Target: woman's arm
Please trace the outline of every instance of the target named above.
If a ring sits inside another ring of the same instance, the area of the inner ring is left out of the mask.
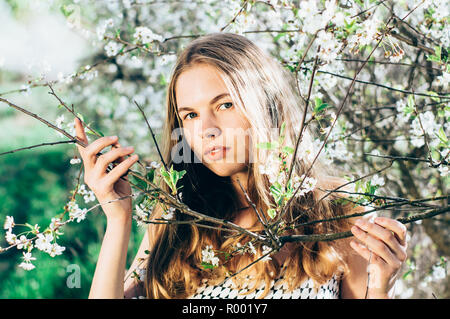
[[[150,224],[145,233],[137,253],[125,277],[124,284],[124,298],[130,298],[142,296],[145,296],[144,282],[140,280],[135,275],[135,271],[139,277],[141,270],[145,271],[147,265],[148,257],[146,250],[149,250],[149,242],[148,235]]]
[[[117,137],[101,137],[89,144],[82,122],[76,117],[75,126],[77,138],[88,146],[83,147],[77,144],[78,150],[83,161],[84,169],[84,181],[94,193],[100,203],[107,219],[107,225],[91,287],[89,298],[123,298],[124,286],[123,277],[125,273],[125,265],[132,220],[132,201],[131,196],[132,192],[127,175],[128,170],[138,159],[137,155],[125,158],[135,151],[132,147],[125,148],[120,145]],[[99,156],[100,151],[111,145],[111,150]],[[108,168],[111,163],[118,163],[113,169],[108,172]]]
[[[351,248],[350,242],[355,238],[351,237],[340,240],[339,247],[342,254],[348,267],[348,272],[344,277],[341,282],[340,290],[341,298],[346,299],[364,299],[366,291],[367,281],[368,277],[367,270],[368,262]],[[359,206],[349,211],[348,215],[359,213],[366,211],[365,207]],[[374,212],[360,217],[367,220],[373,219],[376,216]],[[354,224],[357,218],[349,218],[349,223]]]
[[[89,295],[89,298],[124,298],[124,276],[126,264],[126,258],[131,229],[131,218],[125,218],[121,219],[107,219],[107,225],[95,271]],[[120,206],[114,202],[108,204],[103,208],[107,214],[119,215]],[[128,215],[124,211],[122,215]]]

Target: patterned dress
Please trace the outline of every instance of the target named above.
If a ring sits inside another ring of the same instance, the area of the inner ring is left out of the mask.
[[[283,282],[283,277],[279,277],[276,281],[272,280],[272,283],[270,291],[264,299],[339,299],[339,279],[335,274],[331,279],[321,286],[315,287],[312,278],[305,279],[300,286],[290,292],[287,283]],[[257,299],[263,294],[265,286],[263,282],[256,290],[249,294],[241,294],[250,290],[246,288],[236,289],[232,279],[229,279],[218,285],[208,285],[207,280],[203,280],[203,285],[198,288],[196,292],[187,299]]]

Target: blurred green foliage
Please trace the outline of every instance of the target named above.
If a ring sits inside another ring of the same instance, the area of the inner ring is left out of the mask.
[[[62,255],[51,257],[37,249],[33,250],[33,256],[38,258],[32,263],[37,267],[29,272],[17,267],[21,261],[22,252],[14,248],[0,255],[0,298],[87,298],[103,236],[106,224],[101,208],[96,208],[88,213],[87,218],[79,223],[70,223],[63,228],[64,234],[56,241],[66,248]],[[62,212],[64,206],[69,200],[77,178],[70,178],[77,175],[80,164],[73,167],[69,164],[70,159],[67,154],[68,146],[47,146],[0,156],[0,223],[2,227],[6,216],[13,216],[16,223],[22,223],[39,224],[42,230],[46,228],[50,222],[51,218]],[[130,265],[145,232],[134,224],[129,246],[128,265]],[[78,266],[80,270],[80,288],[69,288],[67,284],[68,277],[73,273],[68,266],[73,264]],[[92,207],[98,201],[85,204],[81,196],[76,199],[81,207]],[[8,246],[4,238],[5,230],[1,229],[0,246],[4,247]],[[15,226],[15,233],[18,234],[19,226]],[[7,150],[0,149],[0,153]]]

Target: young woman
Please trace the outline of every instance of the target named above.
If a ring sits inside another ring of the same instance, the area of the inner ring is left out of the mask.
[[[115,298],[144,296],[153,298],[393,298],[396,277],[406,257],[406,227],[393,219],[377,217],[372,221],[367,217],[313,223],[285,231],[284,235],[333,233],[351,229],[354,238],[326,242],[286,243],[280,251],[257,263],[221,285],[227,276],[237,272],[263,254],[261,244],[249,249],[249,236],[233,236],[209,223],[213,228],[202,227],[191,223],[149,224],[138,252],[124,280],[127,250],[132,220],[132,203],[130,198],[102,205],[107,218],[107,226],[90,292],[89,298]],[[186,173],[180,181],[182,201],[192,209],[211,216],[231,221],[241,227],[257,232],[263,230],[254,210],[247,201],[241,187],[269,221],[267,212],[275,202],[268,189],[277,177],[266,172],[273,168],[269,152],[259,149],[256,144],[272,140],[284,122],[285,140],[293,146],[298,135],[303,109],[291,75],[253,43],[243,36],[225,33],[213,33],[192,41],[178,57],[167,91],[166,121],[162,138],[163,156],[167,166]],[[84,163],[85,172],[84,179],[99,201],[103,202],[131,194],[130,184],[120,178],[138,159],[137,155],[126,157],[135,151],[120,145],[117,137],[101,137],[84,148],[77,146]],[[325,194],[347,182],[316,160],[308,176],[318,181],[313,190],[295,198],[283,221],[302,223],[364,211],[363,207],[355,207],[351,203],[343,204],[336,192],[320,200]],[[309,127],[306,127],[299,147],[292,176],[296,179],[306,173],[316,153]],[[220,266],[206,270],[201,267],[202,253],[208,246],[213,248],[220,258]],[[247,247],[247,251],[226,260],[219,252],[231,252],[238,247]],[[169,207],[160,203],[153,209],[152,218],[160,218]],[[76,119],[77,138],[88,144],[82,124]],[[145,269],[144,283],[129,275],[137,268]],[[191,217],[176,211],[173,218],[179,221],[190,221]],[[114,161],[119,164],[107,174],[105,169]],[[96,158],[96,154],[109,146],[111,150]]]

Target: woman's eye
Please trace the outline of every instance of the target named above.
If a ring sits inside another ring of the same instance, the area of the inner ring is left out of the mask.
[[[190,113],[189,113],[183,118],[186,119],[191,119],[191,117],[188,117],[192,114],[196,114],[192,112]]]
[[[233,103],[229,102],[221,104],[219,108],[223,106],[224,105],[229,105],[229,107],[227,107],[227,109],[232,107],[233,105]]]
[[[184,116],[184,120],[192,119],[192,118],[196,116],[196,113],[192,112],[190,113],[189,113]],[[219,106],[219,108],[222,108],[222,106],[227,105],[225,108],[226,109],[228,109],[232,107],[233,105],[233,103],[229,102],[225,103],[224,103]]]

